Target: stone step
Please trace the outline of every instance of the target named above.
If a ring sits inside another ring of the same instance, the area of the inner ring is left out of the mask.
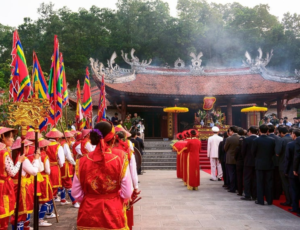
[[[162,166],[164,167],[158,166],[146,166],[141,169],[146,170],[176,170],[176,166]]]
[[[176,164],[177,160],[176,158],[143,158],[143,163],[154,162],[172,162],[174,163],[175,162]]]
[[[142,159],[145,161],[149,159],[177,159],[176,154],[175,156],[171,155],[143,155]]]
[[[167,166],[175,166],[176,168],[176,161],[174,162],[164,162],[160,161],[158,162],[143,162],[143,165],[144,167],[149,166],[164,166],[162,167]]]

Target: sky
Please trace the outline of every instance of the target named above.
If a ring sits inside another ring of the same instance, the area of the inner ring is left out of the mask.
[[[23,23],[23,17],[29,17],[35,21],[38,17],[37,9],[42,2],[49,3],[49,0],[16,0],[12,1],[6,0],[0,0],[0,23],[6,25],[16,27]],[[238,2],[243,5],[250,7],[260,4],[267,4],[271,7],[270,12],[281,20],[284,13],[288,12],[293,13],[298,13],[300,6],[300,0],[286,0],[282,1],[278,0],[216,0],[206,0],[209,2],[221,3],[223,4],[227,3]],[[55,9],[63,8],[61,7],[66,6],[73,11],[77,11],[81,7],[88,9],[93,5],[95,5],[102,8],[103,7],[114,9],[116,9],[116,5],[117,0],[53,0],[50,1],[55,4]],[[178,0],[162,0],[169,3],[170,8],[170,12],[172,16],[177,16],[176,5]]]

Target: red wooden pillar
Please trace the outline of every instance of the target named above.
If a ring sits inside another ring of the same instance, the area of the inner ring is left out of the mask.
[[[123,122],[126,118],[126,108],[127,106],[125,101],[125,97],[126,96],[122,95],[120,96],[122,101],[121,104],[121,119]]]
[[[176,113],[174,113],[174,139],[176,139],[176,136],[178,132],[178,122],[177,118],[178,114]]]
[[[277,98],[277,118],[282,118],[283,104],[283,100],[281,98]]]
[[[232,125],[233,124],[232,119],[232,102],[233,101],[229,100],[227,106],[227,125]]]

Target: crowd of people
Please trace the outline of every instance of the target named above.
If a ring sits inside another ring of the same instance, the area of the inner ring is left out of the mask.
[[[187,130],[177,134],[176,136],[178,141],[173,145],[173,151],[177,152],[177,178],[181,179],[188,190],[197,190],[200,185],[199,157],[199,153],[201,149],[201,142],[198,138],[198,132],[192,128],[191,130]]]
[[[300,217],[299,201],[300,197],[300,132],[298,121],[295,125],[289,124],[287,119],[284,120],[286,125],[279,123],[276,128],[273,123],[263,124],[258,127],[252,126],[247,130],[235,126],[231,126],[226,133],[220,134],[217,127],[212,128],[214,135],[208,138],[208,155],[211,159],[211,181],[225,180],[223,186],[228,192],[242,196],[241,200],[248,201],[254,200],[257,205],[272,205],[273,200],[278,200],[283,198],[281,196],[284,192],[285,200],[281,205],[290,207],[288,211],[297,213]]]
[[[114,126],[120,125],[124,126],[122,127],[129,132],[133,131],[137,133],[140,133],[140,137],[144,140],[144,133],[145,127],[143,123],[144,120],[136,113],[135,112],[133,118],[131,114],[129,114],[127,115],[124,121],[120,119],[119,120],[118,113],[115,113],[114,117],[111,118],[111,122],[115,125]]]
[[[133,130],[130,135],[121,125],[114,126],[111,122],[103,121],[95,125],[94,129],[85,129],[81,131],[71,130],[66,130],[62,132],[54,128],[43,137],[38,133],[38,146],[34,145],[35,133],[34,129],[29,129],[24,140],[19,137],[14,140],[18,130],[0,126],[0,165],[1,169],[0,198],[0,230],[7,230],[9,223],[9,219],[13,229],[24,230],[30,229],[30,215],[33,211],[34,205],[34,176],[37,176],[37,193],[39,200],[39,226],[48,227],[52,225],[47,219],[56,218],[60,215],[54,212],[54,204],[67,205],[72,205],[66,198],[67,192],[74,208],[79,208],[77,223],[77,229],[132,229],[133,223],[133,204],[138,201],[140,192],[138,188],[138,170],[134,154],[134,146],[140,143]],[[21,176],[20,194],[18,198],[18,179]],[[15,211],[18,212],[17,226],[15,226]],[[25,143],[24,151],[21,151],[21,142]],[[21,163],[23,167],[21,175],[19,174]],[[18,210],[14,209],[18,203]]]

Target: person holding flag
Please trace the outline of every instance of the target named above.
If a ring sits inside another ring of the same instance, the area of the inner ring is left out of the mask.
[[[65,156],[65,164],[60,168],[61,172],[62,183],[61,198],[61,205],[65,205],[71,203],[66,200],[66,189],[68,193],[73,205],[75,208],[79,208],[79,203],[72,197],[71,192],[72,185],[73,171],[74,171],[73,166],[75,166],[75,161],[70,150],[70,138],[74,135],[68,130],[67,129],[64,133],[64,137],[61,139],[60,144],[63,148]]]

